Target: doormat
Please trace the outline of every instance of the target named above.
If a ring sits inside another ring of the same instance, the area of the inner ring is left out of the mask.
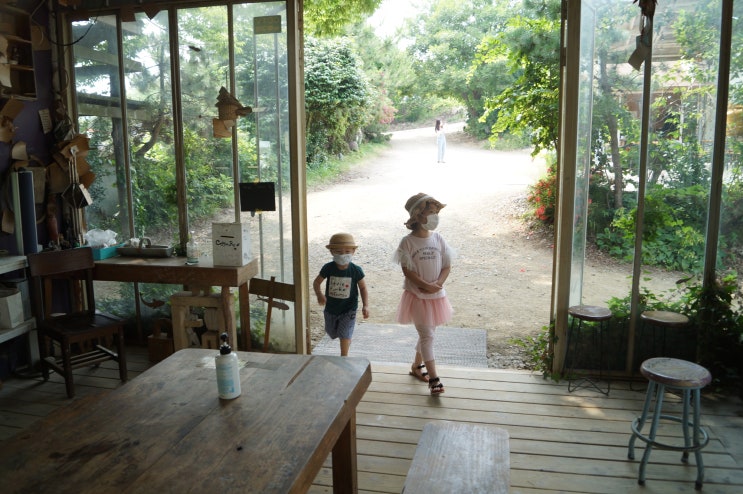
[[[418,335],[413,325],[382,325],[357,322],[348,356],[364,357],[373,362],[401,363],[412,364]],[[486,331],[482,329],[471,329],[439,327],[436,331],[434,352],[437,364],[467,367],[488,368]],[[332,341],[326,334],[311,352],[317,355],[340,355],[340,344],[338,339]]]

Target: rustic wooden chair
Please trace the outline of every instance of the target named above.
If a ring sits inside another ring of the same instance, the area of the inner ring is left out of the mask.
[[[32,286],[33,304],[38,333],[42,376],[48,381],[50,368],[64,377],[68,397],[74,397],[73,369],[95,365],[107,360],[118,361],[120,380],[127,381],[127,374],[124,344],[124,330],[123,321],[111,316],[96,311],[93,284],[93,274],[94,262],[91,248],[80,248],[31,254],[27,255]],[[54,357],[55,342],[59,347],[61,356]],[[107,346],[113,345],[115,339],[116,351],[109,350]]]

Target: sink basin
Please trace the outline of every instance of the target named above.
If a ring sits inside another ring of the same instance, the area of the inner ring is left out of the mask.
[[[137,247],[117,247],[117,253],[122,256],[141,257],[170,257],[173,252],[173,247],[167,246],[151,245],[153,246]]]

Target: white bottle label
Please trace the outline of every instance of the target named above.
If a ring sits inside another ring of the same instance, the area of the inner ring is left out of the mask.
[[[227,355],[220,355],[215,358],[216,364],[218,394],[220,398],[227,399],[231,399],[235,398],[241,394],[239,375],[239,366],[236,354],[232,353]]]

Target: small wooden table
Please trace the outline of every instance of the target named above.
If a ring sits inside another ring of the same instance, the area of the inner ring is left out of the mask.
[[[327,356],[285,355],[239,352],[242,395],[233,400],[218,399],[214,350],[183,349],[113,391],[93,399],[74,402],[6,442],[0,452],[0,473],[4,493],[25,492],[62,494],[111,492],[126,493],[198,492],[283,494],[307,492],[327,457],[332,453],[334,493],[357,493],[356,408],[372,380],[370,363],[366,359]]]
[[[197,265],[187,265],[185,257],[160,257],[145,258],[120,256],[97,261],[94,276],[95,280],[106,281],[175,284],[201,287],[206,286],[239,287],[239,303],[241,340],[239,348],[243,350],[250,350],[250,321],[249,282],[258,272],[258,260],[256,259],[243,266],[215,266],[211,258],[201,257]]]

